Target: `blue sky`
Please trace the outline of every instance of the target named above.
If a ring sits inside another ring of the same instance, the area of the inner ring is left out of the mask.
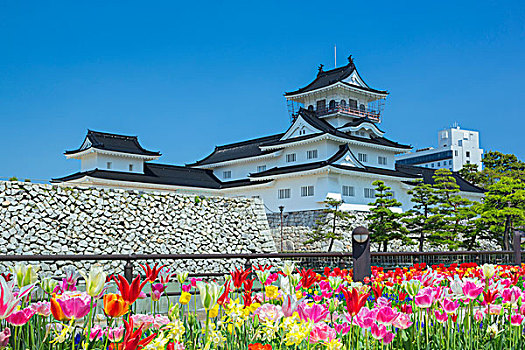
[[[332,69],[334,60],[333,46],[337,44],[338,62],[344,63],[351,52],[362,76],[373,87],[390,91],[381,127],[390,139],[420,147],[436,145],[438,130],[458,122],[462,127],[480,130],[482,147],[516,154],[525,160],[522,136],[525,125],[524,101],[525,61],[525,2],[521,1],[383,1],[321,1],[160,2],[54,1],[49,4],[42,2],[1,1],[0,11],[0,178],[13,176],[44,180],[78,171],[79,162],[63,158],[63,150],[79,147],[88,129],[138,135],[144,147],[164,153],[159,161],[176,164],[190,163],[205,156],[217,145],[284,131],[290,123],[282,93],[303,86],[314,78],[319,62]]]

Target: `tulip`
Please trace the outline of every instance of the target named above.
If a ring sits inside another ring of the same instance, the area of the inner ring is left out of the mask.
[[[258,270],[255,272],[258,278],[261,283],[261,284],[265,285],[265,284],[268,279],[270,275],[270,271],[268,270]]]
[[[511,321],[511,325],[514,326],[521,326],[523,322],[524,318],[525,317],[519,314],[514,314],[516,315],[512,315],[510,319]]]
[[[86,293],[92,297],[98,297],[104,290],[106,279],[106,274],[103,270],[102,266],[98,265],[92,265],[89,272],[87,276],[83,274],[86,284]]]
[[[165,267],[161,269],[159,273],[159,277],[160,283],[164,284],[168,284],[169,283],[171,279],[175,274],[170,272],[171,270]]]
[[[432,294],[428,292],[423,292],[426,290],[424,289],[421,291],[415,296],[414,301],[416,305],[420,308],[429,308],[432,306],[434,299]]]
[[[371,333],[373,337],[377,340],[383,339],[384,335],[385,336],[387,331],[385,326],[383,325],[378,325],[375,323],[373,323],[371,327]]]
[[[311,329],[309,340],[310,344],[320,343],[318,342],[328,343],[333,340],[336,336],[336,330],[332,328],[325,323],[321,322],[314,325],[312,331]]]
[[[301,286],[306,289],[309,289],[317,280],[317,275],[312,269],[308,269],[308,270],[303,268],[302,270],[298,270],[299,274],[301,277]]]
[[[444,310],[441,314],[440,312],[436,310],[435,313],[436,320],[441,323],[445,323],[448,319],[448,315]]]
[[[95,325],[91,328],[91,332],[89,335],[89,340],[92,341],[96,339],[101,339],[103,335],[103,331],[101,327],[99,325]]]
[[[77,294],[63,294],[60,298],[56,299],[64,315],[68,319],[79,319],[85,316],[89,313],[90,309],[90,304],[91,300],[90,296],[86,293],[81,293]]]
[[[302,303],[297,307],[297,311],[301,320],[306,322],[307,321],[311,321],[315,323],[325,320],[329,314],[329,310],[323,305],[313,303],[310,307],[307,303]]]
[[[483,286],[477,286],[474,282],[468,281],[466,281],[463,286],[462,289],[463,293],[467,298],[471,299],[475,299],[481,294],[483,290]]]
[[[151,287],[151,293],[150,295],[152,300],[154,301],[158,301],[167,287],[164,285],[160,283],[156,283],[158,284],[152,284]]]
[[[33,284],[22,287],[16,295],[13,291],[14,287],[14,281],[7,282],[4,278],[0,278],[0,320],[6,319],[9,316],[14,312],[20,301],[30,294],[34,287]]]
[[[343,289],[342,291],[345,297],[347,311],[353,316],[355,316],[365,304],[370,294],[368,293],[358,293],[356,288],[354,288],[350,291]]]
[[[136,314],[129,317],[132,322],[133,320],[134,328],[141,328],[145,330],[149,328],[155,321],[155,317],[152,315],[140,314]]]
[[[486,279],[489,279],[493,277],[496,271],[495,266],[496,265],[491,264],[485,264],[482,266],[482,270],[484,275]]]
[[[244,270],[241,268],[242,269],[235,268],[235,271],[231,271],[230,273],[232,278],[234,288],[236,289],[240,289],[243,285],[245,281],[251,273],[251,269]]]
[[[155,315],[153,324],[153,328],[158,329],[159,329],[165,326],[170,323],[170,321],[169,317],[162,315],[157,315],[159,314]]]
[[[378,309],[377,316],[376,315],[377,322],[383,324],[388,325],[392,324],[394,320],[398,317],[399,313],[392,309],[391,307],[387,306],[383,306]]]
[[[13,267],[11,269],[13,274],[16,278],[17,284],[19,288],[30,285],[35,284],[38,279],[37,273],[41,267],[29,265],[22,263],[18,263]]]
[[[35,313],[36,312],[29,307],[27,308],[13,312],[10,316],[6,318],[6,321],[11,324],[15,326],[21,326],[26,324],[31,318]]]
[[[141,278],[139,274],[132,282],[131,285],[128,282],[123,276],[119,275],[115,280],[123,299],[130,305],[134,303],[138,299],[143,288],[147,282],[145,279],[141,284]]]
[[[515,287],[504,289],[502,294],[503,300],[505,303],[509,303],[514,304],[518,302],[520,300],[522,293],[519,287],[513,286]]]
[[[142,336],[143,330],[141,325],[138,330],[134,331],[134,322],[131,317],[128,323],[125,319],[124,322],[126,331],[125,332],[125,336],[122,343],[119,345],[119,349],[128,350],[137,349],[141,349],[151,342],[158,334],[154,333],[143,339],[142,340]]]
[[[410,316],[404,313],[400,313],[393,323],[393,326],[398,328],[401,329],[406,329],[410,327],[413,323],[411,320]]]
[[[11,333],[9,328],[5,328],[3,332],[0,333],[0,349],[3,349],[7,347],[9,343],[9,340]]]
[[[160,272],[166,265],[163,265],[159,267],[157,262],[152,269],[148,264],[142,265],[140,265],[144,271],[146,275],[146,280],[150,282],[150,283],[154,283],[157,279]]]
[[[180,284],[183,284],[186,280],[189,274],[189,272],[183,271],[181,272],[177,272],[176,277]]]
[[[183,305],[185,305],[189,303],[191,299],[191,294],[186,292],[182,292],[180,297],[179,299],[179,303]]]
[[[444,310],[447,314],[455,313],[456,311],[459,307],[459,302],[457,301],[453,301],[447,298],[445,298],[441,301],[441,305]]]
[[[220,287],[214,282],[207,283],[199,281],[195,283],[200,292],[200,296],[201,302],[204,308],[208,311],[214,307],[217,302],[219,297],[222,293],[224,286]]]
[[[403,283],[403,286],[406,292],[413,298],[417,295],[422,286],[421,282],[419,280],[415,280],[413,279]]]
[[[337,291],[337,290],[341,284],[342,284],[343,280],[340,276],[329,276],[328,279],[329,284],[331,288],[334,292]]]
[[[123,339],[124,333],[124,327],[122,326],[118,326],[120,327],[112,328],[107,328],[106,330],[106,334],[108,338],[109,341],[115,343],[119,342]]]
[[[486,291],[487,292],[483,291],[484,302],[487,304],[492,304],[495,300],[498,295],[498,291],[497,290],[493,290],[493,291],[488,290]]]
[[[35,313],[36,314],[46,317],[48,317],[51,313],[50,306],[50,302],[37,302],[31,304],[30,307]]]
[[[51,313],[55,319],[61,322],[68,320],[69,320],[65,315],[62,309],[55,296],[53,296],[50,301],[50,309]]]
[[[58,283],[57,281],[50,277],[47,277],[43,279],[42,280],[40,284],[40,285],[43,291],[47,294],[51,295],[54,291],[55,288],[57,287]]]
[[[282,271],[286,276],[290,276],[293,272],[295,269],[295,264],[292,262],[286,261],[282,270]]]
[[[298,300],[296,296],[297,295],[291,295],[285,294],[283,300],[282,307],[282,311],[285,317],[291,317],[296,310],[299,304],[302,300],[302,299]]]
[[[104,310],[105,314],[110,317],[115,318],[120,317],[124,315],[129,311],[129,307],[128,303],[124,300],[122,296],[117,294],[106,294],[103,298]]]

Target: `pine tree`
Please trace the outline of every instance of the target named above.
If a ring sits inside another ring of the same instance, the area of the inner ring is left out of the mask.
[[[428,238],[429,243],[434,246],[439,245],[446,244],[450,250],[457,249],[460,245],[457,239],[458,233],[466,229],[465,225],[475,216],[469,209],[471,201],[462,197],[458,194],[459,188],[450,170],[446,169],[439,169],[435,171],[433,178],[435,182],[433,186],[436,196],[436,204],[433,209],[434,214],[430,219],[433,231]]]
[[[469,164],[464,164],[462,168],[458,172],[461,177],[474,185],[482,185],[482,174],[479,170],[479,168],[477,164],[467,163]]]
[[[355,217],[348,212],[340,210],[341,204],[344,202],[328,198],[324,201],[326,207],[315,223],[314,229],[306,234],[310,238],[304,243],[309,244],[319,242],[329,241],[328,252],[332,251],[333,244],[336,239],[342,239],[343,237],[342,232],[350,228],[350,221]]]
[[[422,179],[416,179],[414,188],[408,191],[408,194],[411,195],[411,202],[413,202],[413,208],[407,212],[407,216],[402,219],[411,234],[419,236],[419,251],[423,251],[424,248],[425,236],[431,232],[434,226],[433,223],[432,218],[434,214],[432,209],[437,200],[433,187],[429,184],[425,184]]]
[[[490,229],[496,234],[500,234],[500,241],[502,245],[502,249],[506,250],[510,250],[510,234],[513,228],[525,224],[525,183],[517,178],[502,176],[499,180],[488,187],[488,192],[486,193],[481,216],[484,221],[490,225]]]
[[[375,187],[375,194],[376,198],[375,202],[368,204],[372,207],[367,218],[369,222],[369,228],[371,232],[371,242],[378,243],[383,246],[383,251],[387,252],[389,240],[399,239],[406,244],[413,244],[413,242],[407,235],[408,231],[403,225],[401,221],[404,214],[395,212],[390,208],[400,207],[402,204],[392,197],[391,188],[385,185],[383,181],[377,180],[372,183]]]

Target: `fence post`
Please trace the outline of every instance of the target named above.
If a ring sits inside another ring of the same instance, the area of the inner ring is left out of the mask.
[[[133,278],[133,266],[131,262],[131,259],[127,259],[129,260],[126,260],[126,263],[124,267],[124,276],[128,282],[129,283],[131,283]],[[131,255],[130,256],[131,258]]]
[[[514,263],[517,265],[521,265],[521,232],[516,230],[515,232],[514,230],[513,241],[514,259]]]
[[[249,270],[250,269],[251,271],[252,267],[251,259],[247,258],[246,260],[245,267],[244,265],[245,270]],[[250,274],[246,277],[249,278],[250,278],[252,274],[252,272],[250,272]]]
[[[369,231],[363,226],[360,226],[353,230],[352,235],[352,247],[353,269],[353,282],[363,282],[365,277],[371,277],[371,264],[370,241]]]

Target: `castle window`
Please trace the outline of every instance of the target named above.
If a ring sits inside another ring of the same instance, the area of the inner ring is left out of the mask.
[[[355,196],[355,190],[353,186],[342,185],[342,195],[345,196],[351,196],[351,197]]]
[[[112,167],[112,162],[107,162],[107,169],[111,169]]]
[[[346,107],[346,100],[341,100],[340,102],[340,106],[345,107]]]
[[[458,156],[458,150],[455,150],[455,156]]]
[[[294,153],[290,153],[292,154],[287,154],[286,157],[286,162],[290,163],[291,162],[295,162],[296,160],[296,154]]]
[[[357,100],[351,99],[349,99],[349,107],[355,110],[357,110]]]
[[[366,108],[364,104],[360,104],[359,108],[361,112],[362,110],[362,112],[366,111]]]
[[[266,170],[266,165],[261,165],[257,167],[257,172],[261,172]]]
[[[364,197],[367,198],[375,198],[375,190],[371,188],[364,188]]]
[[[316,110],[318,111],[322,111],[326,109],[326,100],[324,99],[322,100],[320,100],[316,102]]]
[[[367,154],[362,153],[358,153],[358,160],[361,162],[367,162]]]
[[[458,146],[462,147],[463,145],[463,140],[458,140]]]
[[[301,195],[302,197],[313,196],[314,194],[314,186],[302,186],[301,189]]]
[[[133,171],[133,164],[129,164],[129,171]]]
[[[230,179],[232,177],[232,173],[231,170],[227,170],[229,171],[223,171],[223,179]]]
[[[288,189],[279,189],[278,192],[278,199],[289,199],[291,196],[291,191],[288,187]]]
[[[314,111],[314,106],[313,105],[309,105],[308,108],[309,111]]]
[[[318,151],[316,150],[310,150],[308,151],[307,152],[307,159],[314,159],[318,157]]]
[[[466,151],[466,157],[470,157],[470,151]]]
[[[329,108],[330,110],[335,109],[336,104],[335,100],[330,100],[329,104]]]
[[[378,164],[382,165],[386,165],[387,163],[387,158],[382,156],[378,156]]]

